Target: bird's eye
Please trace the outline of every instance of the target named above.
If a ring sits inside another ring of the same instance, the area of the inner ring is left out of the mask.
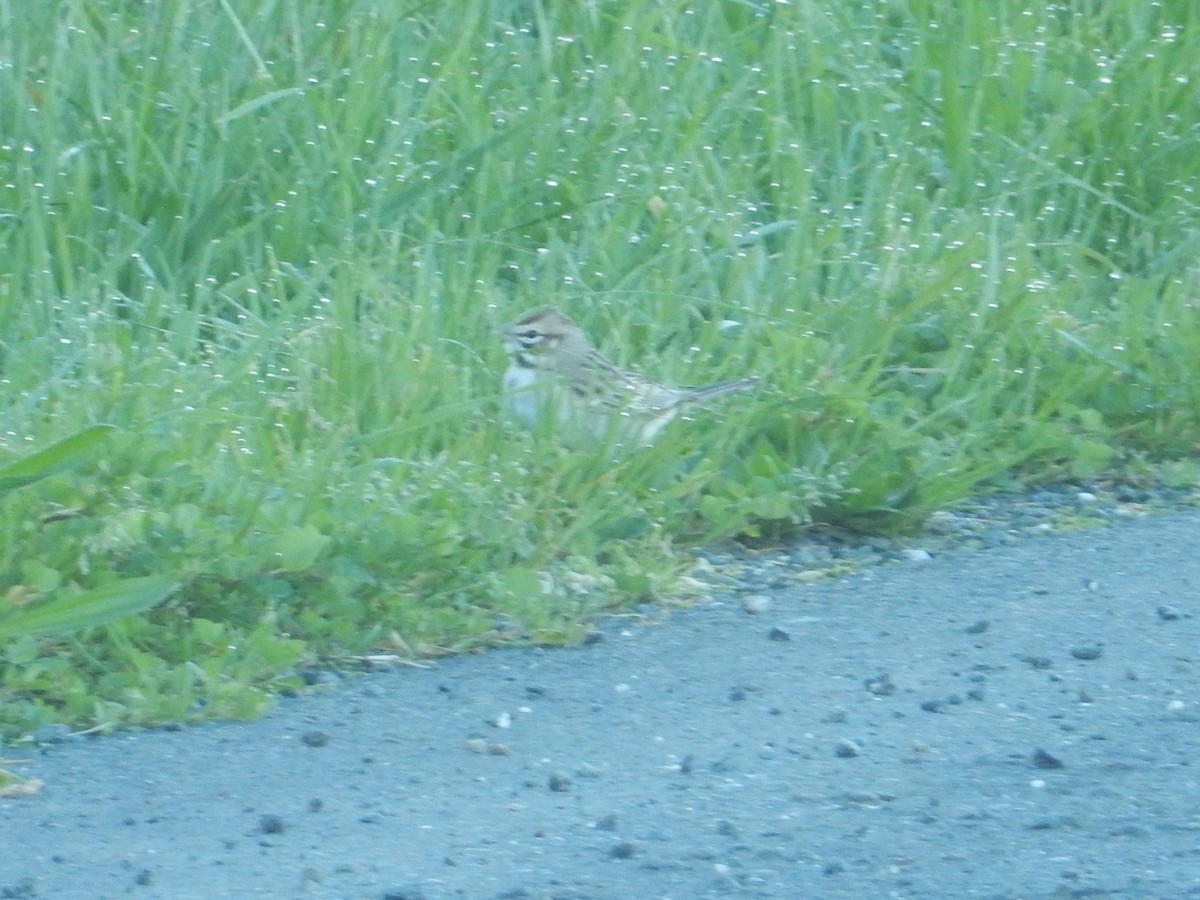
[[[527,340],[535,340],[540,337],[540,333],[534,329],[529,329],[518,333],[518,337]]]

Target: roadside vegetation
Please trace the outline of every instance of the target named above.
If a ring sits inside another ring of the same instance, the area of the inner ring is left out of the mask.
[[[258,714],[276,691],[302,688],[311,671],[383,652],[411,661],[508,642],[573,643],[596,615],[648,598],[674,598],[692,546],[721,539],[789,540],[817,521],[878,533],[909,529],[946,502],[992,487],[1155,471],[1191,488],[1200,433],[1200,6],[1186,0],[1141,3],[784,2],[225,0],[0,2],[0,650],[0,733],[17,738],[55,721],[83,730]],[[542,304],[568,310],[610,357],[668,383],[698,383],[755,372],[764,386],[669,428],[653,449],[632,453],[569,448],[506,423],[496,398],[505,360],[494,328]]]

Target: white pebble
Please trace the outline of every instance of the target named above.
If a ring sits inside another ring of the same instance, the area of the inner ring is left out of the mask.
[[[771,598],[763,594],[750,594],[742,597],[741,602],[743,609],[750,614],[761,614],[767,612],[771,606]]]

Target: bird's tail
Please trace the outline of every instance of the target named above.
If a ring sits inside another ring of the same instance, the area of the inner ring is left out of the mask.
[[[748,377],[744,378],[733,379],[704,386],[691,388],[692,397],[697,400],[706,400],[727,394],[747,390],[757,385],[761,380],[757,377]]]

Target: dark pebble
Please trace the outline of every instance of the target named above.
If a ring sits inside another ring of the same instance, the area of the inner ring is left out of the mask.
[[[1040,831],[1067,828],[1075,829],[1079,827],[1078,821],[1068,816],[1062,816],[1036,820],[1030,823],[1027,827],[1031,830]],[[1076,893],[1075,896],[1081,896]]]
[[[1100,658],[1103,654],[1103,647],[1098,644],[1087,644],[1074,647],[1070,652],[1073,657],[1080,660],[1094,660]]]
[[[340,679],[336,673],[326,670],[305,670],[299,673],[301,679],[305,685],[310,687],[319,685],[339,683]]]
[[[790,641],[791,637],[787,631],[777,627],[772,627],[767,634],[769,640],[776,641]]]
[[[323,731],[315,730],[311,730],[303,733],[301,739],[304,744],[309,747],[317,748],[326,746],[329,742],[329,735]]]
[[[552,773],[548,779],[548,786],[551,791],[556,792],[566,792],[570,790],[572,783],[570,778],[559,773]]]
[[[632,842],[626,841],[621,841],[615,845],[610,849],[609,854],[612,858],[619,859],[628,859],[634,856],[636,852],[636,847]]]
[[[271,814],[265,814],[260,817],[259,824],[259,830],[265,834],[282,834],[286,829],[286,825],[281,817]]]
[[[729,756],[726,756],[713,762],[709,767],[712,772],[720,775],[731,774],[738,771],[738,767],[735,761]]]
[[[1032,761],[1035,767],[1043,769],[1061,769],[1064,765],[1061,760],[1042,749],[1038,747],[1033,754]]]

